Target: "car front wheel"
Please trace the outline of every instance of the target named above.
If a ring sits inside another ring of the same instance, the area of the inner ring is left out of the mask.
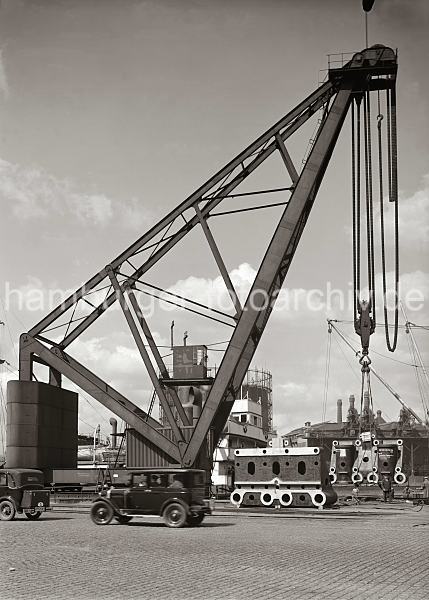
[[[176,503],[172,503],[167,506],[164,510],[163,514],[163,518],[165,523],[168,527],[179,528],[184,526],[186,522],[187,517],[187,513],[185,509],[182,504]]]
[[[41,511],[25,511],[25,513],[26,517],[30,520],[36,520],[40,518],[42,513]]]
[[[114,514],[113,508],[108,504],[104,502],[95,502],[92,507],[90,513],[91,518],[94,523],[98,525],[108,525],[112,521]]]
[[[14,505],[11,501],[7,500],[4,500],[0,502],[0,520],[6,521],[10,521],[14,519],[16,512],[15,506]]]
[[[196,526],[200,525],[203,522],[205,515],[202,513],[189,514],[186,521],[189,526]]]

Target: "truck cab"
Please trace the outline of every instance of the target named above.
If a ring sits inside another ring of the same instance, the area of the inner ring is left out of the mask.
[[[16,515],[24,513],[29,520],[35,520],[39,518],[43,512],[49,509],[50,499],[50,494],[48,490],[44,489],[44,477],[41,471],[33,469],[9,469],[5,468],[0,470],[0,521],[10,521],[14,519]]]

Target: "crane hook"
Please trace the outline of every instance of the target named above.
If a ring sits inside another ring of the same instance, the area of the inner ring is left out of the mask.
[[[372,308],[371,305],[371,301],[360,300],[358,306],[358,317],[355,322],[355,330],[361,339],[362,353],[364,357],[368,355],[370,336],[375,330],[374,320],[371,315]]]

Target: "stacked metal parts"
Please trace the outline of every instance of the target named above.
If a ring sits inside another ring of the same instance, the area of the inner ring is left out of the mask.
[[[405,484],[407,480],[406,474],[402,472],[403,458],[403,440],[379,440],[369,432],[364,432],[355,440],[334,440],[331,454],[330,477],[332,483],[345,484],[377,484],[381,478],[392,478],[397,485]]]
[[[336,501],[337,495],[331,485],[327,464],[319,447],[286,448],[256,448],[235,450],[235,488],[230,497],[231,502],[236,506],[294,507],[314,507],[321,508],[326,505],[331,505]]]

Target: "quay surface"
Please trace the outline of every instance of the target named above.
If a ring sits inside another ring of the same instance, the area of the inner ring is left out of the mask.
[[[38,521],[32,522],[21,516],[16,521],[0,523],[0,595],[3,600],[40,599],[104,599],[197,600],[215,599],[242,600],[285,598],[296,600],[340,599],[345,600],[422,600],[428,598],[429,564],[428,552],[429,532],[429,506],[417,507],[403,503],[386,504],[373,503],[320,511],[309,509],[252,511],[231,509],[225,504],[217,505],[214,514],[198,528],[168,529],[159,518],[136,518],[128,525],[95,526],[90,520],[87,507],[56,507]]]

